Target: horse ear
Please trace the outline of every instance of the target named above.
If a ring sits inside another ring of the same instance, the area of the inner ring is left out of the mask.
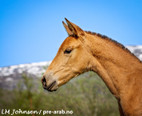
[[[62,21],[63,24],[69,36],[74,34],[72,32],[71,30],[70,30],[68,26],[63,22],[65,21]]]
[[[72,32],[71,35],[79,37],[80,36],[84,35],[84,31],[78,26],[71,22],[65,18],[66,21],[68,25],[69,30]],[[66,28],[66,30],[67,30],[67,29]]]

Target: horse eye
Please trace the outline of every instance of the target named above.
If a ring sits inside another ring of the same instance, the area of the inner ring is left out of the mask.
[[[66,49],[64,52],[64,54],[70,54],[72,50],[70,49]]]

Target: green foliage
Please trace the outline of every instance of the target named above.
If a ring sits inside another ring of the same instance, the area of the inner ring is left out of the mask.
[[[13,109],[34,110],[66,110],[71,110],[75,113],[72,114],[75,116],[117,116],[119,115],[118,110],[117,103],[115,99],[111,94],[104,83],[103,82],[96,74],[92,72],[88,72],[88,73],[83,74],[75,79],[74,79],[65,85],[61,87],[55,92],[48,92],[44,90],[43,89],[40,80],[36,79],[33,79],[24,75],[23,76],[23,81],[21,81],[17,89],[12,91],[4,90],[0,90],[1,97],[0,98],[0,108]],[[24,85],[24,90],[20,87]]]

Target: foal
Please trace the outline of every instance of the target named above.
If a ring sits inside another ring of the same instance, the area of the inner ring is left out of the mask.
[[[105,36],[100,35],[100,34],[88,32],[84,31],[79,27],[66,19],[67,25],[63,22],[63,24],[69,36],[66,38],[60,47],[56,56],[44,74],[43,78],[42,79],[43,88],[49,91],[53,91],[57,90],[58,87],[66,83],[71,79],[84,72],[90,71],[94,71],[95,72],[100,76],[107,86],[111,92],[116,98],[118,100],[120,115],[123,116],[142,116],[142,64],[140,60],[138,59],[131,53],[122,45],[112,40]]]

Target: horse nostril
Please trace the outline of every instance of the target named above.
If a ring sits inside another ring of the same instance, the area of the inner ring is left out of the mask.
[[[42,80],[43,86],[46,86],[46,80],[44,75]]]

